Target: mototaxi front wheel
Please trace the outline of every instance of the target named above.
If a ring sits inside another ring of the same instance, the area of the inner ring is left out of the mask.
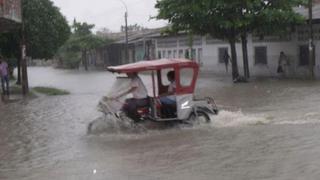
[[[206,112],[200,111],[196,112],[194,112],[189,116],[188,121],[189,122],[193,124],[201,124],[210,123],[211,120],[209,115]]]

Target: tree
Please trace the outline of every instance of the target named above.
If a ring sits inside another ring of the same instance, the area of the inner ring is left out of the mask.
[[[85,23],[77,22],[75,19],[74,22],[72,26],[72,30],[73,32],[69,39],[68,40],[59,50],[57,54],[57,57],[63,61],[67,67],[71,68],[75,68],[78,67],[81,60],[85,67],[85,70],[88,70],[88,67],[87,54],[89,50],[100,47],[107,44],[111,42],[111,40],[100,37],[96,35],[92,34],[92,30],[94,27],[94,25]]]
[[[20,43],[19,45],[20,39],[19,32],[18,30],[14,30],[16,31],[8,32],[4,33],[0,35],[0,47],[1,51],[0,54],[5,57],[8,62],[9,67],[11,75],[12,77],[13,73],[13,69],[19,65],[18,63],[19,63],[17,59],[20,57]],[[18,81],[20,80],[18,76]]]
[[[274,22],[272,19],[278,15],[284,15],[280,12],[283,10],[289,11],[291,15],[292,6],[303,1],[304,0],[281,0],[277,1],[259,0],[200,0],[202,1],[194,0],[158,0],[155,7],[159,9],[159,14],[155,17],[158,19],[164,19],[169,21],[172,25],[171,27],[173,31],[187,31],[196,34],[204,35],[208,34],[213,37],[229,41],[231,49],[232,67],[232,74],[233,80],[237,80],[239,76],[237,61],[237,56],[235,44],[239,39],[239,36],[243,34],[243,32],[248,32],[248,27],[254,26],[268,22],[266,24],[270,25]],[[282,20],[287,18],[287,15],[286,18],[279,18]],[[272,15],[268,15],[268,13],[273,13]],[[269,18],[274,17],[270,20]]]
[[[69,38],[70,34],[70,28],[65,17],[61,14],[59,8],[53,5],[53,2],[49,0],[22,0],[23,15],[25,28],[25,33],[27,49],[27,55],[33,58],[47,59],[52,58],[59,48]]]
[[[204,0],[200,1],[180,0],[162,0],[157,2],[156,6],[159,10],[159,14],[157,16],[158,19],[164,19],[168,20],[171,25],[172,31],[186,31],[193,34],[199,34],[203,35],[208,34],[214,37],[226,40],[230,43],[231,48],[232,60],[232,75],[233,79],[237,79],[239,75],[237,62],[237,58],[235,45],[237,38],[240,33],[239,24],[241,23],[236,19],[238,19],[237,14],[234,12],[237,8],[239,4],[234,1],[228,0]]]
[[[241,38],[243,55],[244,71],[244,75],[246,79],[250,77],[248,61],[247,42],[247,34],[250,33],[259,34],[260,36],[267,35],[281,35],[286,33],[290,33],[287,28],[293,25],[299,24],[303,22],[304,18],[293,10],[293,7],[297,7],[306,3],[306,0],[296,0],[276,1],[267,0],[263,1],[247,1],[243,3],[239,6],[241,14],[240,17],[242,18],[243,24],[241,32]]]
[[[85,23],[87,22],[80,23],[82,22],[77,22],[75,18],[72,26],[72,28],[74,35],[79,36],[84,36],[92,34],[92,30],[95,26],[96,25],[90,24]]]

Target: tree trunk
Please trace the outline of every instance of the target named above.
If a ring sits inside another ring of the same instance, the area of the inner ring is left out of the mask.
[[[88,71],[88,67],[87,56],[87,50],[84,50],[83,53],[82,57],[83,55],[83,64],[85,68],[86,71]]]
[[[233,81],[238,81],[236,80],[240,77],[239,76],[237,61],[237,57],[236,48],[235,44],[236,42],[235,38],[233,38],[229,40],[230,45],[231,49],[231,54],[232,70],[232,75]]]
[[[244,75],[245,79],[251,78],[250,77],[249,69],[248,58],[247,42],[247,34],[245,33],[241,35],[242,46],[243,58]]]
[[[21,85],[21,56],[20,56],[17,61],[17,80],[16,84],[19,85]]]
[[[29,91],[28,78],[26,56],[25,54],[26,48],[24,44],[22,47],[22,56],[21,60],[22,60],[21,64],[22,78],[22,91],[23,95],[27,95]]]

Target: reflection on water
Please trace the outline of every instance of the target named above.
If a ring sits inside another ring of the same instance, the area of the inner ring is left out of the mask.
[[[95,119],[101,116],[95,107],[100,99],[106,92],[112,83],[114,75],[104,72],[79,72],[67,70],[56,70],[49,68],[29,68],[30,86],[52,86],[69,90],[72,94],[68,96],[50,97],[43,97],[0,106],[0,179],[28,179],[32,180],[55,179],[81,179],[85,180],[120,179],[204,179],[217,179],[221,180],[240,179],[318,179],[320,172],[318,168],[320,164],[320,137],[319,124],[320,114],[318,110],[320,106],[320,84],[316,82],[295,80],[281,80],[271,79],[259,80],[245,84],[232,84],[229,78],[222,77],[202,76],[198,83],[197,96],[213,96],[223,110],[213,121],[210,125],[190,128],[178,128],[148,131],[144,133],[127,133],[119,132],[96,135],[87,135],[87,125]],[[148,77],[142,76],[150,87]]]

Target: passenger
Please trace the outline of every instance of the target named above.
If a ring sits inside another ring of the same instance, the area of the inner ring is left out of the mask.
[[[176,90],[175,73],[174,71],[171,71],[167,73],[167,77],[170,83],[168,87],[168,89],[167,93],[161,95],[160,100],[160,102],[164,105],[176,105],[176,98],[175,94]]]
[[[124,107],[123,105],[123,110],[128,116],[134,120],[136,120],[138,119],[138,115],[137,110],[139,107],[143,107],[148,105],[148,95],[147,90],[145,86],[140,78],[137,73],[127,73],[127,75],[131,80],[130,85],[130,89],[127,91],[113,98],[116,99],[120,98],[131,93],[133,96],[133,98],[126,99],[126,103]]]

